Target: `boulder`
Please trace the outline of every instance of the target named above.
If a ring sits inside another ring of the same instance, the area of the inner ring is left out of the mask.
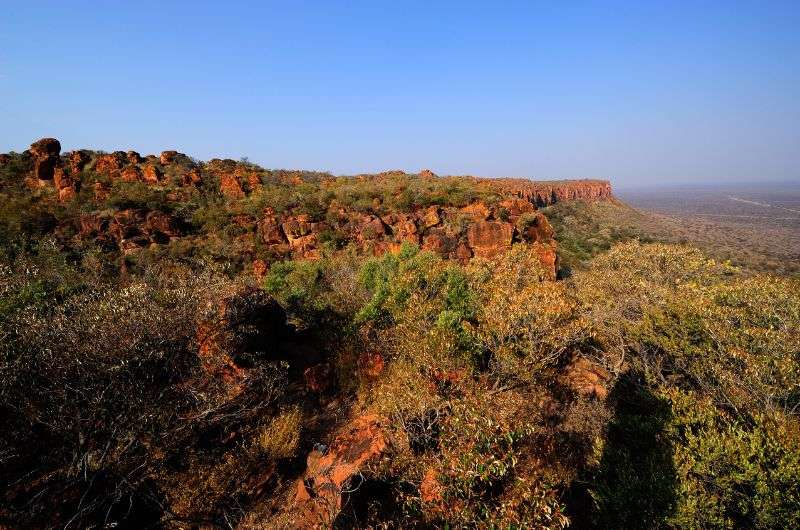
[[[31,144],[29,151],[33,159],[34,165],[34,178],[41,180],[52,180],[54,176],[54,170],[60,162],[59,158],[61,147],[60,143],[57,139],[51,138],[43,138]]]
[[[59,200],[63,202],[74,197],[77,191],[77,186],[75,181],[67,172],[63,167],[57,166],[53,172],[53,181],[59,197]]]
[[[155,184],[161,181],[163,174],[160,168],[154,164],[150,163],[150,164],[145,165],[142,174],[144,181],[151,184]]]
[[[478,201],[471,204],[460,209],[460,212],[464,215],[471,217],[475,220],[488,220],[491,216],[492,213],[489,207],[482,201]]]
[[[82,238],[93,238],[106,232],[109,222],[107,218],[104,218],[97,215],[89,214],[85,214],[80,217],[80,227],[79,236]]]
[[[161,243],[161,239],[175,237],[180,235],[180,231],[176,219],[172,216],[161,211],[151,211],[146,214],[144,224],[144,232],[148,234],[153,241]]]
[[[376,216],[366,216],[361,219],[360,225],[358,229],[358,235],[361,240],[373,240],[381,238],[387,234],[387,230],[386,226],[380,218]]]
[[[420,233],[415,221],[411,216],[403,215],[397,218],[391,226],[392,231],[398,241],[404,241],[416,244],[420,244]]]
[[[75,179],[79,173],[83,171],[84,167],[88,164],[92,157],[86,151],[78,150],[69,153],[67,157],[69,164],[70,173]]]
[[[271,208],[267,208],[264,212],[262,219],[258,223],[258,231],[263,242],[269,246],[282,244],[288,241],[279,222]]]
[[[319,249],[319,239],[317,233],[312,233],[295,238],[289,240],[289,247],[295,256],[310,259],[316,259],[320,257],[321,253]]]
[[[534,215],[526,214],[531,217],[523,217],[524,224],[520,227],[520,231],[522,239],[527,242],[544,242],[552,240],[554,236],[554,231],[545,215],[537,211]]]
[[[434,178],[438,176],[435,173],[429,169],[422,169],[424,170],[420,170],[419,175],[420,177],[427,178]]]
[[[345,425],[328,448],[321,447],[313,450],[307,458],[307,467],[304,476],[296,482],[294,504],[290,511],[289,517],[291,526],[298,529],[313,529],[332,528],[335,519],[348,499],[349,491],[360,485],[353,482],[362,468],[368,463],[377,459],[387,450],[388,442],[382,427],[383,419],[375,415],[365,415],[356,418]]]
[[[509,221],[514,222],[523,214],[535,212],[536,208],[532,203],[526,200],[518,198],[502,200],[498,205],[498,209],[507,212]],[[494,215],[499,218],[499,214]]]
[[[142,172],[137,165],[132,165],[124,168],[121,172],[120,177],[122,181],[129,182],[137,182],[143,179]]]
[[[127,160],[126,154],[119,152],[112,153],[98,156],[95,162],[95,171],[100,174],[110,177],[115,178],[119,176],[120,171]]]
[[[546,272],[550,280],[555,280],[557,276],[558,264],[558,257],[556,251],[556,242],[552,240],[547,242],[536,242],[531,244],[539,260]]]
[[[159,160],[162,165],[168,165],[172,163],[174,159],[178,156],[179,152],[172,150],[163,151],[160,155]]]
[[[423,236],[422,245],[422,249],[434,252],[445,258],[455,251],[457,243],[455,236],[446,231],[444,228],[438,228],[430,231]]]
[[[200,170],[197,168],[193,168],[182,177],[182,185],[194,185],[196,186],[202,183],[202,176]]]
[[[287,219],[281,226],[284,234],[291,243],[291,241],[310,234],[312,229],[312,224],[307,215],[302,214]]]
[[[424,212],[421,218],[424,227],[427,228],[435,227],[441,223],[440,211],[437,206],[431,206]]]
[[[512,223],[500,221],[477,221],[469,226],[467,230],[467,236],[469,245],[475,256],[490,258],[506,250],[511,247],[514,230]]]
[[[131,150],[126,153],[126,157],[128,161],[129,164],[139,164],[142,160],[142,159],[139,153],[135,151]]]
[[[249,193],[260,188],[262,184],[260,174],[251,168],[247,166],[237,164],[233,172],[234,176],[238,182],[243,183]]]

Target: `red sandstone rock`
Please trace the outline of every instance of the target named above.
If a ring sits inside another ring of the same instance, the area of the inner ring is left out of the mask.
[[[225,196],[236,199],[245,197],[244,191],[235,176],[228,174],[220,175],[220,190]]]
[[[187,173],[183,176],[182,181],[183,185],[198,185],[202,182],[202,178],[200,170],[196,168],[193,168]]]
[[[234,176],[238,182],[245,184],[246,190],[248,192],[252,192],[258,189],[262,186],[261,177],[259,173],[247,166],[237,165],[234,171]]]
[[[258,224],[258,229],[262,241],[268,245],[277,245],[287,242],[286,236],[285,236],[280,224],[271,208],[264,211],[264,216]]]
[[[557,276],[558,264],[558,259],[556,251],[556,243],[552,240],[548,242],[535,242],[532,245],[544,269],[551,280],[555,280]]]
[[[311,259],[316,259],[320,257],[321,253],[318,247],[319,245],[319,239],[317,234],[313,233],[295,238],[289,240],[289,246],[295,256]]]
[[[163,174],[159,167],[153,164],[146,164],[142,173],[143,180],[151,184],[155,184],[161,181]]]
[[[473,252],[471,248],[462,240],[457,246],[454,252],[454,258],[458,261],[463,264],[467,263],[473,256]]]
[[[106,231],[108,226],[108,219],[101,218],[100,216],[89,214],[80,216],[80,230],[79,234],[83,237],[94,237]]]
[[[66,201],[74,197],[77,191],[77,187],[76,183],[66,171],[64,168],[59,166],[54,169],[53,174],[53,181],[59,197],[60,202]]]
[[[571,200],[600,200],[612,198],[611,184],[607,181],[601,180],[570,180],[549,182],[543,181],[538,182],[525,179],[480,179],[480,181],[501,192],[513,194],[538,206],[546,206],[560,201]]]
[[[70,173],[73,178],[76,178],[79,173],[83,171],[84,167],[88,164],[91,159],[90,155],[86,152],[82,150],[70,152],[68,157]]]
[[[288,218],[282,225],[283,232],[290,242],[294,240],[307,235],[311,233],[311,224],[307,215],[300,215]]]
[[[456,242],[453,236],[448,233],[445,229],[433,229],[423,237],[422,249],[434,252],[441,256],[445,257],[455,250],[456,246]]]
[[[142,159],[139,153],[135,151],[131,150],[126,153],[126,157],[129,164],[139,164],[142,160]]]
[[[142,180],[143,178],[142,172],[139,167],[134,165],[135,166],[129,166],[122,170],[120,176],[121,180],[128,182],[137,182]]]
[[[144,225],[144,231],[154,240],[162,236],[167,238],[179,236],[180,232],[175,218],[170,215],[160,211],[152,211],[146,214]]]
[[[491,216],[491,211],[485,203],[481,202],[475,202],[465,207],[461,208],[460,212],[465,215],[469,216],[476,220],[488,220]]]
[[[392,223],[386,223],[391,225],[392,232],[394,233],[396,239],[401,242],[405,241],[415,244],[419,244],[420,240],[420,236],[418,228],[414,219],[408,215],[399,215],[394,218]]]
[[[95,172],[114,178],[118,176],[127,158],[124,153],[118,152],[107,154],[98,156],[95,162]]]
[[[330,528],[342,507],[347,490],[358,485],[351,483],[361,468],[384,453],[387,447],[387,439],[381,427],[382,419],[374,415],[365,415],[357,418],[343,427],[326,452],[315,450],[310,453],[307,459],[307,469],[303,478],[297,481],[296,486],[295,502],[291,515],[293,528],[302,529],[315,529]]]
[[[160,163],[163,165],[169,165],[176,158],[179,153],[173,150],[168,150],[162,152],[159,158]]]
[[[499,208],[505,210],[508,214],[510,222],[515,222],[517,218],[524,214],[533,212],[537,209],[532,203],[526,200],[518,198],[513,198],[511,199],[503,200],[498,205]]]
[[[429,169],[424,169],[419,172],[419,176],[421,177],[428,178],[434,178],[437,176],[434,172]]]
[[[467,236],[470,247],[476,256],[483,257],[492,257],[511,247],[513,235],[513,227],[510,223],[499,221],[479,221],[470,225],[467,231]]]
[[[422,217],[422,221],[425,228],[430,228],[438,225],[442,222],[439,213],[439,208],[435,206],[432,206],[426,210]]]
[[[60,162],[59,158],[61,147],[60,143],[57,139],[51,138],[44,138],[32,143],[29,150],[34,162],[34,178],[41,180],[52,180],[54,171],[56,167]]]
[[[546,217],[540,212],[536,212],[531,220],[528,221],[524,227],[521,227],[521,235],[524,241],[531,242],[544,242],[552,240],[554,236],[554,231]]]
[[[371,240],[378,239],[386,235],[386,226],[380,218],[376,216],[366,216],[360,221],[359,234],[359,238],[363,240]]]

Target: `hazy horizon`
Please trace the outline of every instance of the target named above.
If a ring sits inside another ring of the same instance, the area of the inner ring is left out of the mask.
[[[584,2],[579,5],[521,4],[499,7],[469,3],[360,3],[344,7],[323,3],[294,4],[231,2],[220,5],[145,2],[103,9],[88,3],[8,2],[0,27],[0,150],[25,150],[31,142],[46,135],[60,139],[64,148],[133,149],[145,154],[172,148],[201,159],[246,157],[264,167],[318,170],[341,174],[429,168],[438,173],[528,177],[533,179],[606,178],[619,188],[696,183],[800,182],[800,31],[800,2],[674,2],[664,7],[635,2]]]

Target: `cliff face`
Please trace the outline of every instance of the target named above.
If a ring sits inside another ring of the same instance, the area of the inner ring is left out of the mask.
[[[485,182],[490,182],[493,187],[502,191],[524,199],[540,207],[547,206],[559,202],[573,200],[604,200],[612,198],[612,191],[610,181],[586,179],[579,180],[545,181],[533,181],[525,179],[511,178],[503,178],[501,179],[481,179]]]

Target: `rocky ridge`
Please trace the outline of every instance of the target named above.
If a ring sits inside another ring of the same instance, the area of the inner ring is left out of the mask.
[[[474,257],[490,258],[507,249],[516,241],[536,245],[543,264],[553,278],[556,273],[556,244],[553,231],[546,217],[536,209],[561,201],[578,200],[603,200],[611,198],[611,187],[608,181],[580,180],[537,182],[524,179],[458,177],[494,200],[474,199],[467,205],[441,204],[387,211],[381,203],[381,197],[375,195],[371,208],[355,210],[332,200],[326,205],[326,211],[314,215],[292,208],[279,211],[268,203],[259,214],[233,215],[230,220],[244,232],[239,238],[241,252],[251,255],[252,268],[256,274],[265,272],[274,259],[296,258],[313,259],[320,257],[325,242],[332,238],[376,255],[389,251],[398,251],[404,242],[412,243],[447,258],[465,262]],[[195,188],[217,193],[229,202],[245,200],[265,185],[264,170],[251,164],[227,159],[212,159],[206,163],[198,162],[175,150],[144,156],[134,151],[106,153],[78,150],[62,154],[60,142],[52,137],[36,141],[22,156],[30,160],[29,187],[39,189],[53,187],[60,202],[72,201],[82,189],[92,189],[82,194],[97,202],[106,201],[116,181],[170,189],[169,199],[178,203]],[[189,235],[190,229],[185,222],[169,212],[139,208],[123,208],[116,211],[103,210],[82,214],[78,223],[78,237],[95,241],[104,249],[129,254],[147,246],[165,244]],[[397,170],[373,175],[341,177],[318,173],[313,184],[324,190],[345,177],[380,185],[392,179],[404,178],[434,181],[440,177],[426,169],[413,176]],[[301,186],[308,181],[301,172],[284,172],[277,179],[283,187]],[[273,259],[265,260],[256,256],[255,247],[266,248]],[[10,155],[3,155],[0,164],[8,160]]]

